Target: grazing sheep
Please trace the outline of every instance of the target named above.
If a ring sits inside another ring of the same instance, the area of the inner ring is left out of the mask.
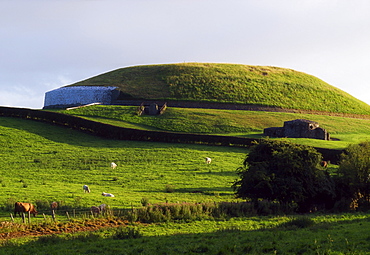
[[[97,207],[101,210],[99,211],[103,212],[106,211],[107,205],[106,204],[102,204]]]
[[[107,193],[103,192],[102,195],[106,197],[114,197],[114,195],[110,193]]]
[[[100,214],[101,211],[99,207],[95,206],[91,206],[91,208],[90,209],[93,214]]]
[[[117,166],[117,164],[113,162],[112,161],[110,165],[112,169],[115,169]]]
[[[90,193],[90,190],[88,186],[86,185],[83,186],[83,190],[86,194],[86,192],[89,193]]]
[[[211,158],[207,157],[204,159],[206,160],[206,164],[210,164],[212,160]]]

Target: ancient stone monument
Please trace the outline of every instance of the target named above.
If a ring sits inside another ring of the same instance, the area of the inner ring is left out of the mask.
[[[264,135],[271,137],[278,137],[299,138],[309,138],[326,140],[330,140],[330,134],[324,129],[320,127],[318,123],[313,121],[302,119],[295,119],[297,120],[288,121],[284,122],[284,127],[272,127],[264,129]]]
[[[143,102],[139,107],[138,111],[138,115],[146,114],[149,115],[159,115],[163,114],[167,107],[167,103],[164,103],[160,108],[157,103],[150,103],[149,105],[145,105]]]

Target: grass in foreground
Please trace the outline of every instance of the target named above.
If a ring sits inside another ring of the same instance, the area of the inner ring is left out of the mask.
[[[190,223],[165,223],[144,225],[135,223],[123,227],[104,229],[94,232],[85,232],[81,233],[57,235],[35,238],[27,238],[6,241],[2,243],[0,254],[64,254],[68,253],[79,254],[179,254],[194,254],[198,253],[211,254],[370,254],[369,234],[367,230],[370,226],[368,215],[356,214],[340,214],[342,215],[283,217],[267,217],[235,218],[224,221],[203,220]]]

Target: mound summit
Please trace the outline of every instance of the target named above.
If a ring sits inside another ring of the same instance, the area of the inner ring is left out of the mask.
[[[98,102],[105,104],[132,104],[146,100],[175,101],[205,103],[219,103],[239,105],[249,105],[287,109],[309,110],[327,112],[358,114],[370,114],[370,106],[347,93],[313,76],[290,69],[267,66],[255,66],[236,64],[195,63],[180,63],[178,64],[146,65],[122,68],[98,75],[93,77],[52,91],[46,92],[44,108],[60,108]]]

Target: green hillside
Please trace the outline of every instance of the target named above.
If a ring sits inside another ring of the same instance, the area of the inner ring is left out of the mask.
[[[357,114],[370,114],[370,106],[339,89],[311,75],[289,69],[275,67],[232,64],[190,63],[183,63],[179,64],[149,65],[123,68],[112,71],[72,84],[74,86],[84,86],[88,85],[101,86],[117,86],[122,91],[123,99],[155,99],[178,100],[214,102],[222,102],[277,107],[287,109],[296,109]]]
[[[58,112],[78,116],[100,122],[122,127],[147,130],[155,130],[186,133],[211,134],[238,136],[253,138],[263,138],[263,129],[269,127],[282,127],[285,121],[297,119],[307,119],[318,122],[322,128],[325,128],[330,134],[333,140],[327,141],[317,139],[289,138],[292,142],[318,147],[336,149],[343,149],[350,144],[357,143],[363,141],[370,140],[370,119],[354,118],[339,116],[317,115],[313,114],[278,112],[249,111],[211,109],[179,108],[169,107],[164,114],[156,116],[145,115],[139,116],[136,114],[137,110],[137,106],[115,106],[98,105],[70,110],[58,110]]]

